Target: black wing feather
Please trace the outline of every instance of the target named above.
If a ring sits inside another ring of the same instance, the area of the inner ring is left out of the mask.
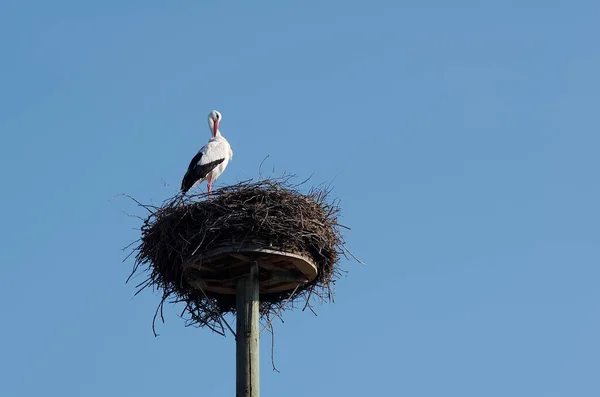
[[[189,165],[188,169],[182,181],[181,189],[184,194],[199,180],[204,178],[215,168],[226,159],[219,159],[209,163],[201,165],[199,163],[201,159],[203,154],[202,152],[198,152],[191,161]]]

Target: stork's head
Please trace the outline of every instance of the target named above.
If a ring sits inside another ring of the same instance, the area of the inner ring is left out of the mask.
[[[221,113],[216,110],[214,110],[209,113],[208,118],[208,123],[214,137],[217,136],[219,124],[222,118]]]

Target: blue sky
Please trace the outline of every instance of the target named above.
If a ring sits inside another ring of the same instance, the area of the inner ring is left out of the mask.
[[[451,2],[341,1],[172,2],[146,1],[58,2],[10,1],[0,4],[0,108],[2,203],[0,302],[0,396],[95,396],[234,395],[234,340],[184,326],[179,307],[166,307],[166,323],[157,326],[161,336],[154,339],[150,326],[159,295],[148,291],[132,299],[135,287],[124,282],[132,266],[121,249],[139,236],[139,222],[122,214],[136,211],[128,201],[113,196],[124,191],[145,202],[159,202],[175,193],[191,157],[209,137],[206,116],[213,108],[223,112],[222,131],[233,147],[235,157],[218,183],[222,185],[257,176],[260,162],[269,154],[265,167],[312,177],[314,183],[334,181],[334,194],[341,199],[348,247],[368,265],[343,261],[347,275],[337,283],[335,304],[317,306],[318,317],[306,312],[287,313],[284,324],[276,324],[275,357],[280,374],[270,370],[270,340],[263,337],[261,386],[263,396],[405,395],[410,396],[600,396],[599,232],[599,136],[600,4],[592,1]]]

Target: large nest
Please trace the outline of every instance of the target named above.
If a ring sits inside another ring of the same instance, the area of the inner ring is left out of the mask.
[[[207,198],[206,193],[182,197],[178,195],[159,206],[150,206],[137,203],[150,211],[141,228],[142,234],[139,245],[133,250],[136,254],[132,276],[142,269],[148,273],[147,279],[138,285],[140,291],[148,287],[155,287],[162,291],[162,298],[156,313],[161,315],[164,302],[182,302],[186,305],[181,315],[187,318],[189,325],[206,326],[218,333],[224,333],[223,314],[235,312],[235,295],[214,293],[191,287],[185,280],[184,266],[192,258],[220,247],[249,242],[254,246],[268,248],[277,247],[280,251],[299,253],[311,259],[318,269],[318,275],[310,282],[298,285],[294,290],[260,295],[260,313],[269,322],[283,310],[293,307],[310,308],[311,296],[327,301],[333,298],[331,287],[339,275],[338,263],[340,255],[346,253],[338,222],[340,210],[337,200],[329,201],[328,196],[330,189],[326,186],[314,187],[306,194],[299,193],[297,185],[291,185],[286,178],[244,182],[214,190],[212,199]]]

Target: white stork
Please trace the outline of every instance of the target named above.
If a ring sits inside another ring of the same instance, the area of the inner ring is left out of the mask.
[[[229,143],[221,134],[218,127],[222,117],[218,111],[214,110],[208,114],[208,122],[212,135],[208,143],[201,148],[191,161],[187,171],[182,181],[181,188],[182,193],[184,194],[193,187],[205,180],[208,180],[208,189],[209,199],[211,196],[212,182],[218,178],[225,169],[228,163],[232,158],[233,154]]]

